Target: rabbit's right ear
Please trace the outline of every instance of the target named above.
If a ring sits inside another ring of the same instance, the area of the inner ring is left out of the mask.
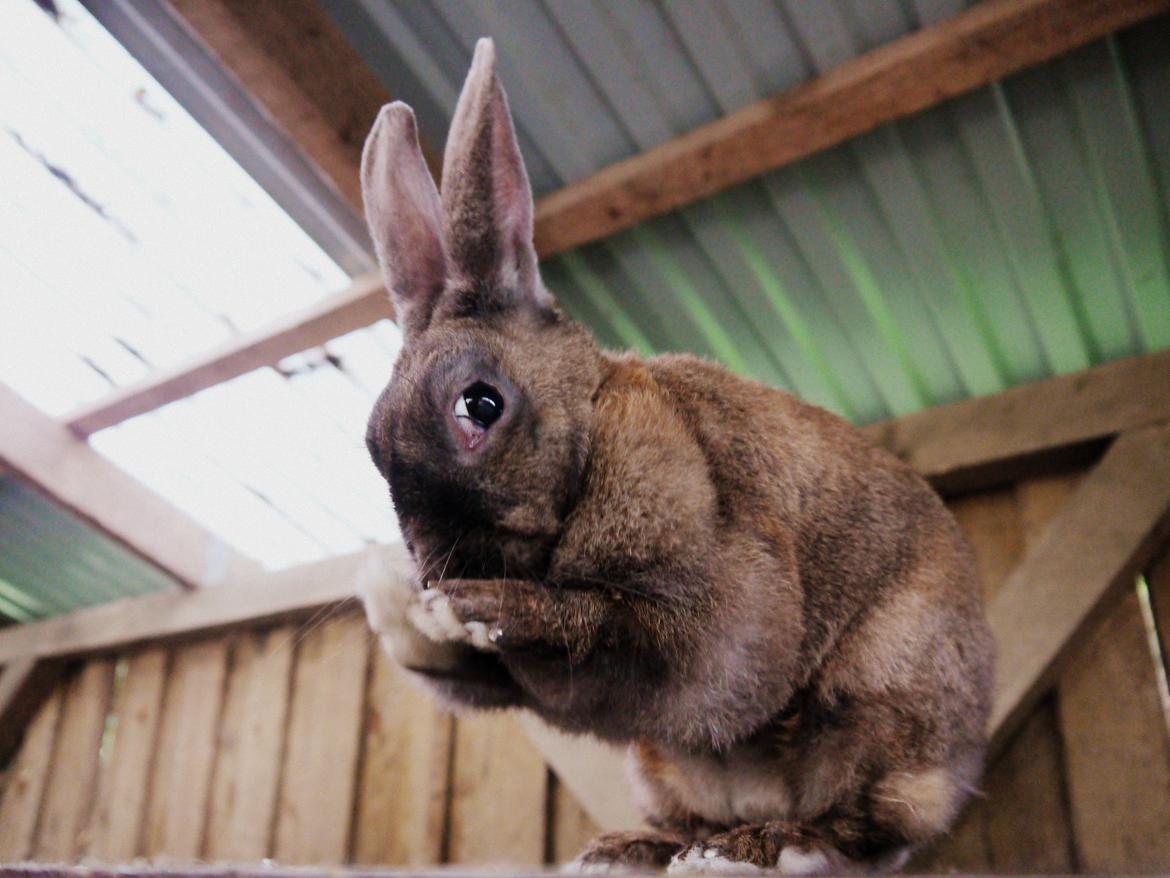
[[[418,140],[414,114],[408,106],[399,101],[382,107],[363,149],[361,172],[361,186],[367,221],[383,275],[396,309],[398,322],[407,334],[425,328],[447,280],[448,264],[443,238],[443,223],[440,197],[423,157]]]

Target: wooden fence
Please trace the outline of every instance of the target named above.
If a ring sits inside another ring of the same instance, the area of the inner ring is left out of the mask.
[[[377,652],[360,616],[351,611],[294,626],[252,629],[77,663],[40,708],[8,773],[0,802],[0,860],[127,862],[139,856],[166,861],[255,862],[268,857],[289,864],[545,863],[567,860],[595,830],[591,820],[552,775],[510,715],[451,716],[440,712]],[[919,858],[914,868],[947,871],[1144,871],[1170,868],[1170,746],[1164,670],[1151,621],[1158,613],[1170,632],[1170,561],[1148,573],[1152,608],[1137,588],[1122,594],[1077,642],[1056,686],[1008,743],[985,777],[983,792],[949,837]],[[1036,541],[1083,476],[1078,472],[1037,478],[951,503],[977,548],[989,595]],[[1101,509],[1101,527],[1110,527],[1110,509]]]

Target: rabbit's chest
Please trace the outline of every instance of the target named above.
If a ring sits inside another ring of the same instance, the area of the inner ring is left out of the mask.
[[[675,804],[713,824],[734,825],[783,819],[790,815],[793,803],[790,789],[776,761],[760,759],[756,753],[731,754],[722,758],[680,754],[660,754],[655,780],[664,787]]]

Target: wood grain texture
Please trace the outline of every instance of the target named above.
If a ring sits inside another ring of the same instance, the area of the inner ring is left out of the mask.
[[[234,551],[179,510],[98,454],[60,423],[48,417],[4,385],[0,384],[0,463],[109,536],[186,585],[215,584],[248,567]]]
[[[979,566],[985,599],[989,599],[997,592],[1009,573],[1017,566],[1023,555],[1024,541],[1021,518],[1015,488],[1008,487],[963,496],[952,501],[948,505],[972,545]]]
[[[302,865],[341,864],[348,860],[349,829],[353,813],[370,637],[363,617],[348,615],[326,620],[302,635],[296,655],[281,788],[277,816],[274,854],[280,862]]]
[[[1107,616],[1078,644],[1059,682],[1060,721],[1064,740],[1070,802],[1080,865],[1085,870],[1099,872],[1148,872],[1164,870],[1170,861],[1170,742],[1158,690],[1153,662],[1136,592],[1132,587],[1112,606]]]
[[[547,771],[543,759],[510,713],[495,712],[462,714],[456,721],[449,859],[452,864],[506,864],[521,866],[541,864],[544,858],[546,785]]]
[[[604,237],[830,147],[882,125],[1061,54],[1170,8],[1161,0],[987,0],[938,25],[924,28],[844,63],[825,74],[604,169],[540,201],[536,213],[536,242],[541,253],[559,252]]]
[[[113,660],[94,660],[83,665],[65,686],[58,730],[32,852],[32,859],[48,862],[68,862],[74,860],[84,848],[83,829],[87,826],[93,804],[99,763],[99,751],[113,683],[114,665]]]
[[[552,849],[552,860],[554,864],[563,864],[571,862],[585,847],[592,839],[601,834],[601,830],[565,785],[557,780],[554,774],[552,797],[552,825],[551,829]]]
[[[286,626],[266,631],[238,633],[233,646],[216,750],[204,858],[213,861],[247,862],[261,860],[272,855],[272,836],[288,708],[290,675],[297,626]]]
[[[1100,463],[1088,474],[1038,542],[990,603],[988,616],[997,640],[997,686],[991,721],[993,745],[1002,744],[1018,722],[1023,719],[1055,676],[1073,638],[1082,631],[1109,597],[1132,587],[1134,575],[1149,561],[1170,527],[1170,428],[1162,427],[1126,434],[1117,439]]]
[[[864,428],[867,434],[918,470],[943,492],[974,490],[1035,475],[1038,469],[1062,463],[1071,456],[1077,463],[1090,450],[1114,435],[1170,421],[1170,350],[1115,361],[1080,372],[1024,384],[993,395],[936,407]]]
[[[986,806],[983,810],[990,868],[1001,873],[1069,873],[1075,871],[1071,825],[1064,790],[1059,736],[1052,703],[1045,701],[1039,705],[1021,727],[985,780]]]
[[[45,787],[49,776],[63,698],[64,686],[57,685],[41,704],[27,728],[23,742],[8,771],[0,804],[0,862],[11,863],[26,859],[32,852],[38,817]]]
[[[310,0],[281,0],[275,3],[252,0],[170,0],[170,6],[327,180],[359,215],[363,212],[358,174],[362,144],[381,106],[391,100],[381,83],[318,5]]]
[[[1147,581],[1152,614],[1164,669],[1170,679],[1170,539],[1161,548],[1159,555],[1149,565],[1145,574]],[[1167,722],[1170,727],[1170,713],[1167,714]]]
[[[88,834],[87,859],[110,863],[128,862],[141,853],[141,840],[147,793],[160,719],[169,658],[169,651],[160,647],[136,653],[127,660],[124,677],[116,687],[111,709],[115,724],[112,746],[107,764],[101,769],[93,818]]]
[[[176,647],[173,651],[168,681],[164,698],[144,827],[143,852],[148,857],[161,857],[173,861],[195,861],[201,856],[217,730],[222,702],[228,652],[228,639],[221,637]]]
[[[383,319],[394,319],[394,309],[377,272],[354,278],[349,288],[251,332],[244,333],[181,364],[152,372],[146,379],[119,389],[67,415],[64,422],[73,434],[83,438],[96,432],[262,367],[275,365],[282,359]]]
[[[362,865],[432,866],[441,862],[451,766],[450,762],[454,717],[439,708],[433,698],[420,690],[381,650],[375,647],[364,714],[364,741],[354,832],[353,862]]]

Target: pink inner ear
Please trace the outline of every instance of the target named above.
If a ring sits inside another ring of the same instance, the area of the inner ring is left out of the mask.
[[[419,306],[429,306],[446,282],[447,259],[443,238],[441,201],[419,146],[413,112],[403,104],[395,103],[383,107],[366,142],[362,159],[362,189],[368,224],[386,283],[400,312],[400,320],[409,326],[413,312],[421,313]]]

